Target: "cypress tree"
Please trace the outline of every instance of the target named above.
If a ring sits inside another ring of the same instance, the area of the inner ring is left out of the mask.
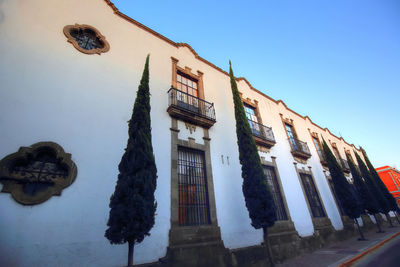
[[[341,204],[346,215],[355,221],[360,234],[359,240],[365,240],[364,236],[359,226],[357,219],[361,214],[360,204],[357,199],[353,193],[351,186],[348,182],[341,168],[332,152],[324,140],[323,141],[323,149],[325,157],[333,183],[334,187],[338,200]]]
[[[157,171],[154,158],[151,137],[150,104],[149,81],[149,56],[148,54],[143,73],[138,90],[129,125],[127,146],[120,162],[118,178],[114,192],[110,199],[110,211],[108,223],[108,228],[105,233],[105,237],[109,240],[111,244],[122,244],[128,242],[129,246],[128,259],[128,266],[133,266],[133,255],[134,245],[143,241],[144,237],[150,235],[149,231],[154,225],[156,205],[154,194],[156,187]]]
[[[270,264],[273,265],[271,252],[268,241],[268,227],[273,226],[277,218],[275,206],[270,189],[266,179],[256,145],[245,112],[244,108],[237,86],[230,62],[230,80],[233,97],[236,123],[236,128],[237,140],[239,151],[239,157],[241,165],[243,182],[242,189],[252,226],[256,229],[263,229],[264,235],[264,243],[267,247]]]
[[[381,229],[379,221],[376,216],[376,213],[382,212],[383,210],[379,200],[380,193],[374,185],[369,173],[369,172],[366,166],[358,154],[358,153],[354,152],[355,156],[356,156],[359,167],[367,189],[369,192],[369,196],[366,203],[368,213],[373,214],[374,217],[376,221],[378,229],[378,233],[384,233]]]
[[[379,189],[386,200],[387,208],[386,216],[391,226],[393,227],[390,217],[388,214],[389,211],[394,211],[392,212],[396,213],[398,209],[397,203],[393,196],[392,195],[388,190],[386,186],[380,178],[378,174],[373,166],[370,161],[364,149],[362,147],[361,150],[365,159],[368,168],[375,184]]]

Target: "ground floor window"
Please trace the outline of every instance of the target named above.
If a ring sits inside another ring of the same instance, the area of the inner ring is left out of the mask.
[[[308,174],[302,173],[300,173],[300,175],[304,189],[307,198],[313,217],[324,217],[326,216],[320,199],[313,180],[312,176]]]
[[[288,219],[281,192],[280,188],[276,175],[275,168],[271,166],[263,166],[264,168],[264,172],[268,183],[270,187],[273,198],[276,208],[277,221],[278,220],[288,220]]]
[[[333,181],[330,179],[328,179],[329,183],[330,186],[337,203],[339,210],[340,215],[342,216],[346,215],[344,211],[343,207],[340,200],[337,195],[334,187]]]
[[[178,182],[179,204],[179,225],[184,226],[210,224],[210,217],[207,183],[204,159],[204,152],[202,151],[191,149],[184,147],[178,147]]]

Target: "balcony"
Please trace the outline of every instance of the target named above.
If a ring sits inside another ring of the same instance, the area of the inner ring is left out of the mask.
[[[253,136],[257,145],[263,146],[269,148],[271,148],[276,143],[272,129],[272,128],[263,125],[251,120],[248,120]]]
[[[339,158],[341,159],[338,160],[342,168],[343,172],[350,173],[350,168],[347,160]]]
[[[322,165],[322,166],[327,167],[328,167],[328,166],[325,156],[322,151],[318,151],[319,157],[320,157],[320,161]]]
[[[289,138],[289,142],[291,146],[292,149],[291,152],[293,156],[305,160],[309,159],[311,156],[311,154],[308,146],[307,143],[302,141],[295,138]]]
[[[215,113],[214,104],[198,98],[187,93],[178,90],[178,89],[172,87],[168,92],[168,106],[167,111],[170,116],[208,129],[213,126],[216,121],[215,117]]]

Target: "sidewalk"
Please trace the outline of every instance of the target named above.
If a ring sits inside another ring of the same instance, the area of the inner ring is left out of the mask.
[[[345,262],[370,249],[371,249],[379,243],[400,232],[400,227],[396,222],[394,228],[382,227],[382,229],[386,233],[376,233],[377,229],[375,228],[368,232],[364,232],[364,235],[367,241],[358,241],[357,237],[353,237],[339,243],[332,244],[332,245],[322,248],[311,253],[307,253],[292,259],[288,260],[281,264],[277,264],[276,266],[283,267],[290,267],[294,266],[299,267],[316,267],[321,266],[326,267],[335,267]]]

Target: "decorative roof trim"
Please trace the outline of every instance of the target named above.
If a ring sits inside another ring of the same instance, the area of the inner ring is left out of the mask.
[[[109,0],[104,0],[108,5],[113,10],[115,14],[128,21],[159,38],[174,46],[178,48],[181,47],[186,47],[192,52],[196,59],[197,59],[226,75],[229,76],[229,73],[223,70],[217,66],[198,55],[196,51],[187,43],[176,43],[173,41],[144,25],[124,14],[120,12],[118,8]],[[250,89],[267,98],[277,104],[282,103],[287,110],[304,119],[308,118],[313,125],[317,127],[323,131],[327,131],[333,136],[340,140],[340,139],[349,146],[359,151],[361,151],[356,148],[354,144],[351,144],[345,141],[342,137],[338,137],[330,132],[328,128],[323,128],[315,123],[307,116],[303,116],[294,111],[286,106],[286,104],[281,100],[276,100],[268,96],[262,92],[257,89],[253,87],[247,79],[243,77],[236,78],[237,81],[243,81],[249,85]]]

